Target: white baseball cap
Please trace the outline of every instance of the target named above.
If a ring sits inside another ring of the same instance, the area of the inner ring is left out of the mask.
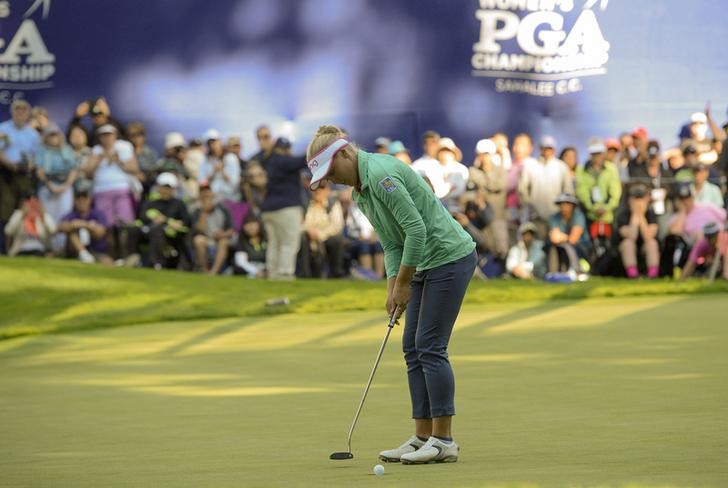
[[[168,172],[164,172],[159,174],[156,180],[157,185],[162,186],[169,186],[173,188],[177,188],[178,182],[177,177],[172,173]]]
[[[696,112],[691,115],[691,122],[693,123],[697,123],[706,124],[707,122],[707,118],[705,114],[705,113],[700,112]]]
[[[177,132],[166,133],[165,140],[165,149],[169,149],[177,147],[182,147],[186,146],[186,141],[184,137],[181,133]]]
[[[319,187],[320,181],[327,177],[330,173],[333,159],[337,153],[349,145],[349,141],[342,138],[338,138],[319,152],[313,155],[307,163],[309,169],[313,175],[310,184],[310,189],[315,190]]]
[[[219,131],[215,129],[208,129],[203,135],[203,139],[204,141],[215,140],[221,140],[221,135]]]
[[[475,150],[476,154],[490,154],[492,155],[496,153],[496,146],[494,142],[490,139],[482,139],[477,142]]]
[[[601,139],[597,138],[590,138],[588,146],[588,150],[589,154],[598,154],[602,153],[606,151],[606,147]]]

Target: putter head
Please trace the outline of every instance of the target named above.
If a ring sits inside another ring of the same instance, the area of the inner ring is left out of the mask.
[[[335,452],[330,455],[330,459],[333,460],[344,460],[353,459],[353,453],[349,452]]]

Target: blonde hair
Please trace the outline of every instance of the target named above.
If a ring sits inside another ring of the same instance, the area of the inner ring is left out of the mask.
[[[309,159],[316,154],[325,148],[337,139],[342,138],[348,139],[347,133],[339,127],[332,125],[324,125],[319,127],[316,133],[310,143],[307,149],[307,159]],[[351,143],[341,151],[349,158],[355,158],[357,149],[353,143]]]

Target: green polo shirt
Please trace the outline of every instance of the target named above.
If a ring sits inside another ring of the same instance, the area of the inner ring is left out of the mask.
[[[360,150],[358,154],[359,187],[354,190],[353,199],[372,224],[385,252],[385,266],[388,279],[398,275],[400,265],[416,267],[417,271],[431,269],[464,257],[473,252],[475,244],[471,237],[444,207],[424,180],[404,163],[388,155],[368,153]]]

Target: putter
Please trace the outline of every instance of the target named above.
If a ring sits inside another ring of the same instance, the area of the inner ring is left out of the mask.
[[[352,435],[356,425],[369,390],[374,376],[384,350],[389,336],[392,329],[397,322],[397,310],[394,312],[390,318],[385,336],[379,350],[366,386],[348,434],[348,451],[335,452],[330,455],[330,460],[344,460],[353,459],[353,454],[351,451],[351,445]]]

